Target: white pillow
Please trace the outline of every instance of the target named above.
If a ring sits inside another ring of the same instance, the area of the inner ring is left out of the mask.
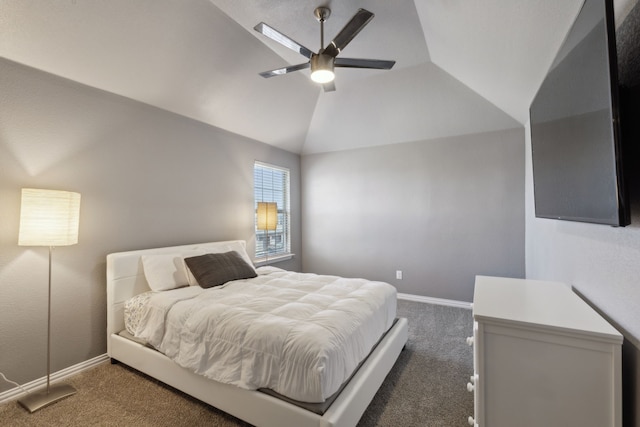
[[[161,291],[173,289],[189,285],[190,283],[187,272],[188,270],[184,262],[185,257],[201,255],[205,253],[201,251],[198,250],[178,253],[143,255],[141,257],[144,274],[150,288],[154,291]]]

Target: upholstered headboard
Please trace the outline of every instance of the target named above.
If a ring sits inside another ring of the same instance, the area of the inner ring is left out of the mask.
[[[106,277],[107,281],[107,340],[108,354],[111,354],[110,347],[110,335],[118,333],[124,329],[124,302],[135,295],[151,290],[145,278],[141,259],[142,255],[182,252],[187,252],[191,250],[202,250],[206,252],[223,252],[236,249],[240,245],[243,249],[247,248],[244,240],[234,240],[232,241],[212,242],[177,246],[130,251],[108,254],[107,259]]]

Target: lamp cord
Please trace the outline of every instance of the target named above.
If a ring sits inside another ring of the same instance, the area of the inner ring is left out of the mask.
[[[49,278],[48,283],[48,297],[49,305],[48,303],[47,340],[47,372],[46,391],[47,395],[50,391],[50,338],[51,308],[51,266],[53,246],[49,246],[49,269],[48,274]],[[28,394],[24,387],[19,384],[18,383],[8,379],[1,371],[0,375],[4,381],[13,385],[19,388],[24,394]]]
[[[24,388],[24,387],[19,384],[18,383],[8,379],[1,371],[0,374],[0,375],[4,381],[13,385],[14,385],[20,389],[24,394],[28,394],[28,393]]]
[[[50,344],[51,302],[51,264],[52,252],[53,248],[51,245],[49,248],[49,293],[48,298],[49,302],[48,313],[48,327],[47,334],[48,338],[47,343],[47,374],[46,393],[48,394],[50,390]],[[16,382],[9,379],[0,371],[0,376],[4,381],[17,387],[25,394],[28,394],[27,390],[22,386]]]

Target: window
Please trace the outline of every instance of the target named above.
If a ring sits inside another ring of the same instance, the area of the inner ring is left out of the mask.
[[[256,263],[265,263],[271,260],[280,260],[291,257],[290,230],[290,181],[288,169],[259,162],[254,163],[254,201],[256,245],[255,259]],[[264,221],[259,221],[259,213],[276,211],[277,223],[272,226],[266,225]],[[274,209],[262,209],[269,207]]]

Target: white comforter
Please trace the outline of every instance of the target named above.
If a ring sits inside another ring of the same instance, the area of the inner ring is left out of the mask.
[[[253,279],[233,281],[219,287],[206,290],[196,286],[154,293],[145,306],[134,334],[152,345],[182,366],[217,381],[249,389],[268,388],[293,399],[309,402],[322,402],[338,390],[372,349],[383,333],[389,329],[396,315],[396,289],[388,283],[290,272],[270,267],[258,269],[259,276]]]

